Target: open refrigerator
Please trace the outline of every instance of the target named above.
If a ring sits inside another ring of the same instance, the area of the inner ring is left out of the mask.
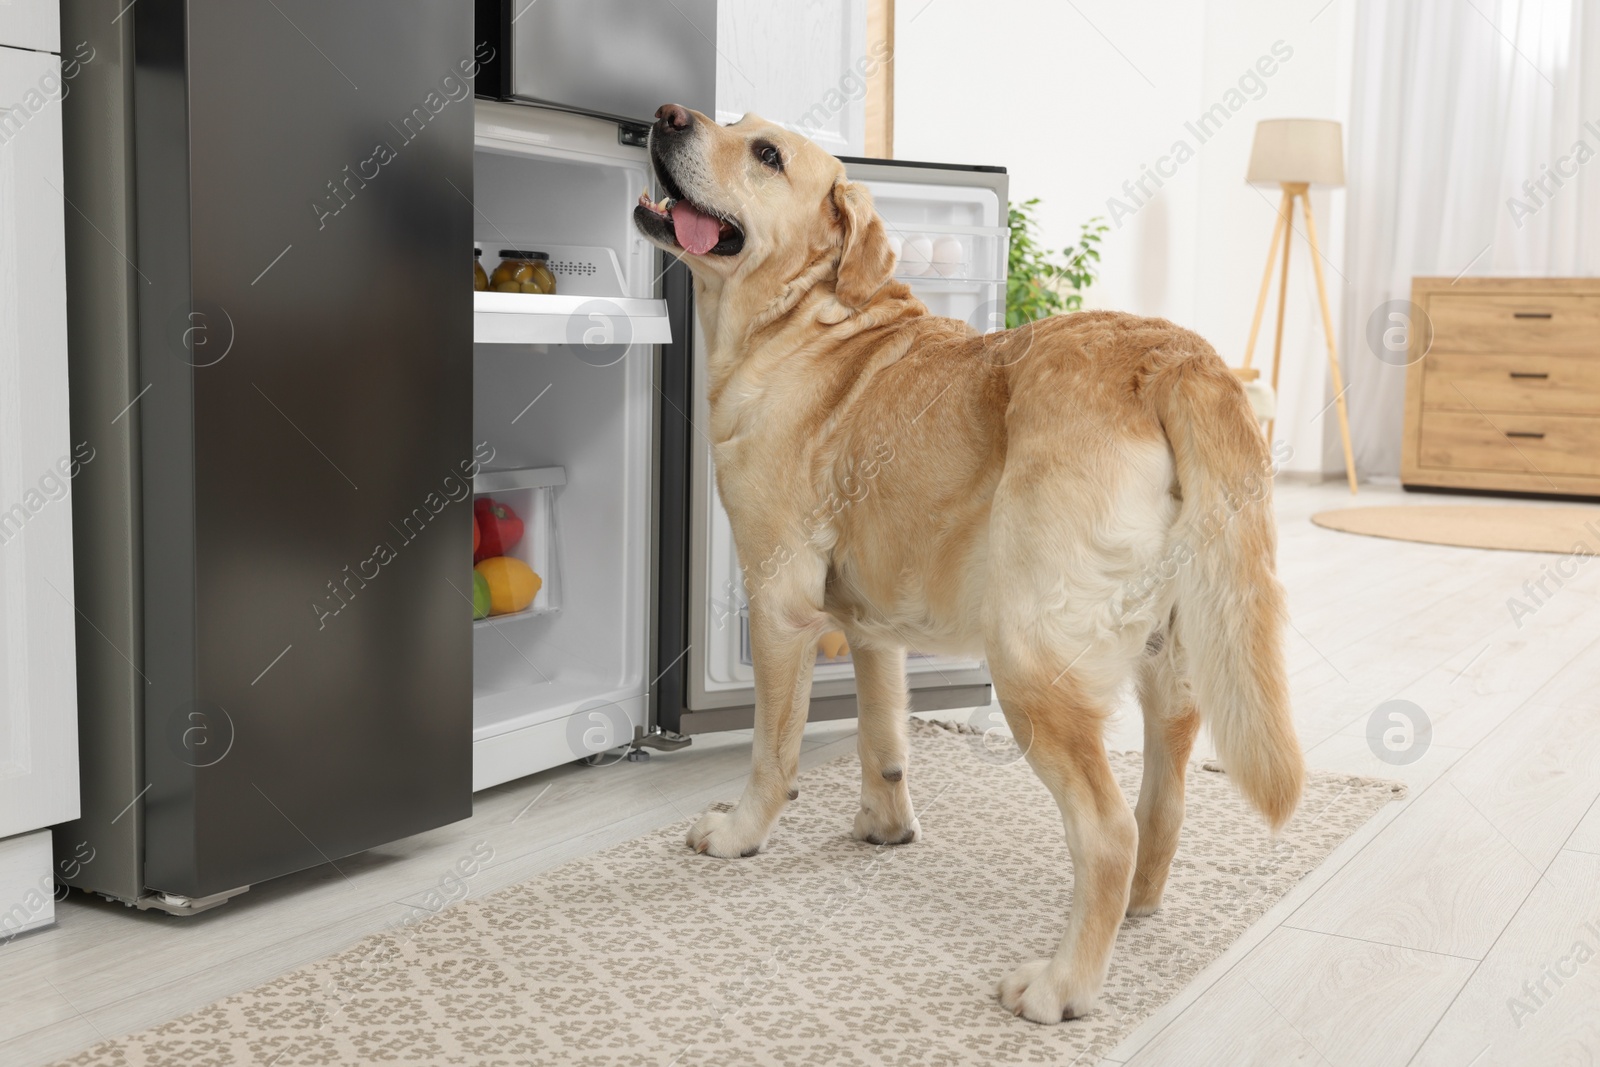
[[[660,728],[684,734],[747,727],[753,722],[754,698],[748,607],[729,520],[718,497],[709,443],[686,419],[672,419],[672,408],[692,413],[692,423],[703,425],[710,415],[703,387],[705,353],[697,337],[678,360],[664,360],[662,426],[661,579],[656,654],[660,678],[652,695]],[[1008,239],[1007,216],[1008,177],[1003,168],[845,158],[847,176],[868,186],[897,253],[896,275],[937,315],[963,319],[982,332],[1004,328]],[[982,661],[921,654],[911,649],[907,667],[914,710],[988,706],[991,684]],[[852,663],[843,633],[835,630],[819,641],[812,694],[811,719],[851,717],[857,713]],[[681,568],[682,579],[668,574],[666,560]]]
[[[657,346],[672,340],[660,253],[634,230],[630,209],[649,180],[647,155],[638,139],[614,121],[544,107],[479,100],[475,117],[473,227],[487,269],[503,250],[535,250],[546,253],[556,293],[474,292],[474,437],[482,465],[474,480],[475,511],[487,501],[508,510],[522,526],[522,536],[505,552],[526,564],[541,580],[531,604],[473,622],[473,786],[476,790],[626,744],[649,725],[646,701],[652,568],[653,432]]]

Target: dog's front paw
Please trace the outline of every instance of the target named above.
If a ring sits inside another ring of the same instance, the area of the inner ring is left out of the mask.
[[[1074,993],[1065,981],[1053,973],[1050,959],[1038,959],[1023,964],[1001,981],[998,991],[1001,1003],[1008,1011],[1034,1022],[1050,1025],[1082,1016],[1092,1010],[1095,998],[1093,993]]]
[[[853,833],[855,838],[875,845],[900,845],[912,843],[920,839],[920,825],[915,816],[902,816],[863,808],[859,809],[855,819]]]
[[[765,834],[754,834],[741,826],[735,812],[708,811],[696,822],[687,835],[686,843],[697,852],[721,858],[739,858],[756,854],[764,844]]]

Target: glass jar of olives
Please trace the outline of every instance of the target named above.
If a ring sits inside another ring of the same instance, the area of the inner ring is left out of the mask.
[[[474,266],[474,291],[488,291],[490,287],[488,276],[483,267],[481,261],[482,251],[481,247],[475,247]]]
[[[510,292],[552,294],[556,293],[556,280],[548,264],[549,256],[543,251],[502,249],[499,253],[501,260],[490,279],[490,288],[499,292]]]

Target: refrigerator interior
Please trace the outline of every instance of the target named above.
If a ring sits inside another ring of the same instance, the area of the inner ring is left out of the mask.
[[[990,185],[960,185],[908,180],[865,180],[898,254],[896,276],[908,283],[933,314],[963,319],[984,332],[1004,327],[1007,241],[1004,198]],[[710,455],[704,455],[704,475],[707,541],[705,559],[710,601],[704,612],[704,677],[700,680],[707,694],[747,693],[754,677],[750,650],[748,604],[742,592],[742,576],[727,515],[718,498]],[[908,654],[907,670],[913,686],[969,683],[980,661],[913,653]],[[853,680],[853,667],[842,633],[827,634],[819,644],[814,691],[819,696],[831,695]]]
[[[658,255],[634,230],[630,209],[648,177],[644,150],[618,143],[616,123],[536,108],[479,101],[474,166],[474,238],[491,273],[503,248],[548,251],[557,294],[475,293],[474,439],[486,460],[473,488],[478,497],[508,506],[524,526],[520,542],[504,553],[526,562],[543,582],[532,603],[522,610],[474,622],[474,790],[483,788],[625,743],[644,722],[649,563],[651,406],[655,343],[666,340],[665,302],[655,298]]]

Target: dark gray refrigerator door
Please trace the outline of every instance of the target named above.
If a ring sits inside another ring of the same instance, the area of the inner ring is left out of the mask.
[[[145,886],[201,898],[337,858],[470,815],[471,735],[471,292],[466,283],[471,242],[473,10],[470,0],[144,0],[136,7],[134,92],[144,603]]]

